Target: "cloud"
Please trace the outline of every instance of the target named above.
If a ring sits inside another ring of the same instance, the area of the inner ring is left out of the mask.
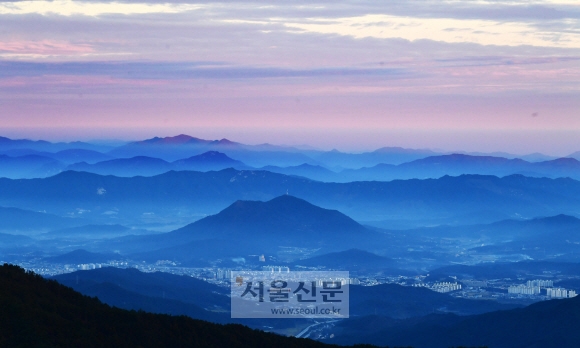
[[[197,10],[178,12],[155,12],[126,14],[101,12],[99,16],[57,15],[33,13],[17,15],[0,15],[4,32],[0,32],[0,41],[9,43],[15,40],[14,33],[18,33],[19,40],[30,42],[58,42],[91,47],[93,52],[75,55],[64,52],[43,53],[5,52],[2,56],[8,59],[83,60],[112,60],[191,61],[203,60],[226,61],[245,66],[281,66],[289,68],[333,67],[352,66],[374,60],[388,60],[396,56],[408,58],[426,57],[443,58],[470,55],[578,55],[578,20],[573,18],[580,11],[541,2],[526,2],[526,6],[504,2],[439,2],[429,1],[413,2],[394,0],[387,6],[368,1],[306,2],[275,1],[267,6],[260,6],[255,2],[202,2]],[[532,14],[551,13],[547,5],[559,13],[545,18],[533,18]],[[99,1],[75,2],[77,7],[99,4]],[[130,6],[156,5],[152,2],[126,2]],[[555,20],[562,12],[571,17],[566,20]],[[181,4],[175,2],[166,8],[178,9]],[[499,17],[503,12],[512,13],[512,17]],[[519,49],[518,45],[537,45]],[[511,46],[519,52],[507,52]]]
[[[126,15],[156,13],[175,13],[196,10],[202,6],[187,4],[138,3],[91,2],[87,2],[64,0],[56,0],[54,1],[36,1],[0,2],[0,15],[13,15],[32,14],[51,15],[70,16],[74,15],[95,16],[106,14],[117,14]]]
[[[455,67],[464,67],[503,66],[526,65],[534,65],[553,64],[580,61],[580,56],[558,56],[536,57],[501,56],[472,56],[470,57],[460,57],[441,59],[435,59],[436,62],[439,62],[448,67],[454,66]]]
[[[92,53],[95,50],[88,44],[75,44],[64,41],[45,40],[33,41],[26,40],[22,41],[12,41],[0,42],[0,55],[6,55],[6,53],[12,54],[35,55],[79,55]]]
[[[366,15],[355,17],[348,17],[330,20],[324,19],[314,20],[310,23],[295,23],[282,20],[283,26],[305,32],[311,32],[332,35],[350,36],[358,39],[369,37],[381,39],[400,38],[412,41],[426,39],[451,43],[473,43],[481,45],[514,46],[529,46],[575,48],[580,48],[580,33],[554,30],[534,30],[533,26],[526,23],[518,22],[503,23],[490,20],[436,18],[424,19],[385,15]],[[259,21],[255,24],[264,24]]]
[[[77,62],[55,63],[44,63],[13,61],[0,61],[0,77],[37,76],[71,75],[82,76],[108,76],[114,78],[133,79],[249,79],[307,77],[333,77],[356,76],[380,76],[385,77],[410,76],[408,72],[403,69],[393,68],[325,68],[301,69],[291,69],[275,67],[250,67],[228,66],[221,62],[189,62],[183,63],[161,62],[129,62],[125,61],[113,62]]]

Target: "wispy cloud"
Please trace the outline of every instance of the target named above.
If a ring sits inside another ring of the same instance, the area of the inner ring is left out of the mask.
[[[287,27],[301,31],[332,35],[339,35],[350,36],[358,39],[365,38],[371,38],[386,39],[399,38],[411,41],[420,40],[430,40],[451,43],[473,43],[481,45],[514,46],[529,46],[575,48],[580,48],[580,33],[573,30],[577,23],[571,24],[567,30],[537,30],[531,24],[514,22],[504,23],[496,21],[486,20],[437,18],[425,19],[393,16],[387,15],[367,15],[358,17],[350,17],[335,19],[315,19],[308,23],[289,22],[283,19],[275,21]],[[256,24],[263,24],[266,22],[256,22]]]
[[[108,2],[88,2],[65,0],[45,1],[34,1],[0,2],[0,15],[17,15],[30,14],[51,15],[70,16],[74,15],[95,16],[106,14],[116,14],[127,15],[157,13],[176,13],[200,9],[201,5],[183,4],[151,3],[130,3]]]
[[[137,79],[240,79],[294,77],[331,77],[354,76],[381,76],[385,77],[410,76],[409,72],[403,69],[389,68],[326,68],[304,69],[290,69],[271,67],[244,67],[228,66],[220,62],[204,62],[182,63],[160,62],[83,62],[45,63],[14,61],[0,61],[0,77],[65,75],[96,76],[108,76],[114,78]]]
[[[471,57],[461,57],[442,59],[437,59],[434,61],[441,63],[446,66],[466,67],[467,66],[503,66],[526,65],[536,65],[547,64],[562,63],[580,61],[580,56],[565,56],[561,57],[557,56],[539,57],[496,56],[473,56]]]
[[[82,55],[94,52],[94,50],[92,46],[88,44],[75,44],[64,41],[42,40],[37,41],[12,41],[0,42],[0,55],[8,54],[29,55],[42,55],[46,56],[53,55]]]

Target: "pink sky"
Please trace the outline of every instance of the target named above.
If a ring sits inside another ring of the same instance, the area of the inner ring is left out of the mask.
[[[98,139],[135,139],[184,133],[208,139],[226,138],[247,143],[308,144],[326,149],[365,150],[386,146],[479,151],[541,152],[562,156],[580,150],[580,33],[580,7],[569,2],[536,1],[532,7],[499,1],[491,3],[456,2],[444,4],[426,1],[419,6],[396,1],[387,9],[365,2],[311,3],[307,6],[282,2],[267,9],[251,3],[232,2],[221,8],[219,4],[125,3],[56,2],[49,9],[30,2],[0,3],[0,19],[7,30],[0,34],[0,125],[3,136],[53,140]],[[542,6],[555,18],[545,18]]]

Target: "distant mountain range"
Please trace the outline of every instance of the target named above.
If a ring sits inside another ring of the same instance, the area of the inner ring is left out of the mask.
[[[580,162],[572,158],[563,158],[541,162],[529,162],[519,159],[510,159],[498,157],[451,154],[453,155],[432,156],[397,165],[387,164],[379,164],[373,167],[356,169],[347,169],[336,172],[319,165],[303,164],[296,166],[282,167],[269,165],[259,169],[282,174],[300,176],[319,181],[334,182],[369,181],[388,181],[397,179],[426,178],[437,178],[447,175],[455,176],[465,174],[471,174],[505,176],[515,174],[520,174],[533,177],[568,177],[580,179]],[[90,165],[86,163],[78,163],[64,168],[69,170],[86,171],[104,175],[131,176],[141,175],[148,176],[160,174],[172,170],[194,170],[198,171],[219,170],[227,168],[244,169],[254,169],[239,161],[234,160],[222,153],[214,151],[210,151],[197,156],[175,161],[171,163],[155,158],[141,156],[130,158],[105,161]]]
[[[316,160],[330,168],[353,168],[370,167],[382,163],[395,164],[399,164],[426,157],[437,155],[439,153],[425,149],[421,150],[409,149],[398,147],[384,147],[374,151],[355,154],[342,152],[334,150],[317,154],[314,157]]]
[[[464,174],[492,175],[501,177],[515,174],[519,174],[531,177],[547,177],[551,178],[566,177],[580,179],[580,162],[573,158],[562,158],[539,162],[530,162],[520,159],[509,159],[501,157],[477,156],[458,154],[431,156],[404,163],[397,165],[381,163],[373,166],[354,169],[344,169],[338,172],[319,166],[304,164],[297,166],[285,167],[267,166],[260,169],[283,174],[301,176],[316,180],[330,182],[375,181],[387,181],[399,179],[417,179],[438,178],[447,175],[456,176]]]
[[[207,171],[216,170],[221,170],[226,168],[245,169],[250,168],[241,162],[231,159],[225,154],[214,151],[209,151],[202,154],[179,160],[170,163],[161,159],[142,156],[127,158],[116,159],[90,164],[83,162],[70,165],[64,170],[71,170],[89,172],[103,175],[130,176],[151,176],[161,174],[173,170]]]
[[[327,151],[320,151],[309,149],[301,149],[294,147],[277,146],[268,144],[256,145],[249,145],[233,142],[227,139],[215,140],[205,140],[182,134],[174,137],[154,138],[130,143],[113,150],[109,153],[117,157],[131,157],[140,155],[163,158],[170,161],[211,150],[225,153],[229,156],[240,160],[254,167],[262,167],[267,165],[286,166],[296,166],[304,163],[316,165],[321,164],[330,168],[340,167],[345,168],[356,168],[372,166],[380,163],[399,164],[427,157],[446,154],[426,149],[408,149],[397,147],[384,147],[371,152],[357,153],[345,153],[337,150]],[[556,158],[538,153],[520,156],[507,153],[496,153],[490,154],[474,153],[474,155],[489,155],[499,157],[526,159],[532,161],[544,161]],[[263,157],[261,160],[256,154]]]
[[[13,179],[24,178],[38,178],[51,176],[59,173],[66,169],[67,165],[83,161],[85,163],[94,163],[96,162],[110,160],[112,157],[96,151],[83,149],[72,149],[62,150],[54,153],[27,149],[16,149],[0,151],[0,177],[15,178]]]
[[[247,169],[251,168],[239,161],[233,159],[222,153],[215,151],[209,151],[202,154],[184,159],[175,161],[172,163],[176,170],[189,170],[202,171],[219,170],[227,168],[243,169]]]
[[[81,162],[94,163],[113,159],[112,157],[97,151],[82,149],[70,149],[53,152],[39,151],[27,149],[13,149],[11,150],[0,151],[1,154],[13,157],[31,156],[32,155],[57,161],[62,162],[63,165]]]
[[[565,177],[580,179],[580,162],[573,158],[563,158],[540,162],[530,162],[520,159],[510,159],[499,157],[462,155],[463,154],[453,154],[451,155],[433,156],[398,165],[379,164],[373,167],[353,170],[343,170],[340,174],[342,181],[368,180],[387,180],[417,178],[437,178],[447,175],[455,176],[465,174],[494,175],[499,177],[516,174],[520,174],[531,177],[548,177],[552,178]]]
[[[141,141],[132,142],[112,150],[107,154],[117,157],[124,157],[145,156],[163,159],[167,161],[174,161],[211,151],[216,151],[224,153],[230,157],[235,158],[251,166],[258,167],[272,164],[281,165],[296,165],[314,160],[297,149],[266,144],[262,145],[246,145],[230,141],[226,139],[216,140],[211,141],[197,138],[182,134],[174,137],[159,138],[157,137]]]
[[[112,150],[112,147],[103,145],[97,145],[89,143],[77,141],[68,143],[62,142],[54,143],[42,140],[34,141],[26,139],[11,139],[0,136],[0,152],[23,149],[44,152],[57,152],[65,150],[74,149],[92,150],[93,151],[103,152]]]
[[[304,176],[315,180],[339,182],[370,180],[384,180],[418,178],[437,178],[444,175],[485,174],[502,176],[521,173],[530,176],[565,177],[579,178],[578,163],[536,153],[521,156],[500,152],[490,154],[480,153],[443,153],[425,149],[419,150],[396,147],[386,147],[363,153],[346,153],[335,150],[325,151],[266,144],[256,145],[246,145],[225,139],[217,140],[205,140],[182,134],[174,137],[154,138],[129,143],[116,147],[93,145],[81,142],[63,143],[52,143],[44,141],[14,140],[0,137],[0,155],[8,156],[0,160],[0,177],[20,178],[46,177],[67,169],[88,171],[96,173],[127,176],[160,174],[169,170],[197,170],[201,171],[216,170],[232,167],[238,169],[261,168],[284,174]],[[580,157],[572,153],[569,158]]]
[[[315,180],[331,182],[369,181],[377,180],[388,181],[397,179],[426,178],[437,178],[447,175],[455,176],[465,174],[473,174],[503,176],[518,174],[534,177],[568,177],[580,179],[580,162],[573,158],[563,158],[540,162],[529,162],[519,159],[509,159],[501,157],[479,156],[454,154],[450,155],[432,156],[396,165],[381,163],[369,168],[347,169],[337,172],[328,169],[322,166],[304,163],[297,166],[282,167],[269,165],[259,169],[283,174],[301,176]],[[199,155],[169,163],[160,159],[141,156],[127,159],[119,159],[102,162],[91,165],[80,163],[69,166],[65,169],[91,172],[101,174],[111,174],[120,176],[153,175],[160,174],[170,170],[195,170],[199,171],[218,170],[231,167],[237,169],[253,169],[242,162],[234,160],[222,153],[214,151],[210,151]]]
[[[6,155],[0,155],[0,176],[11,178],[39,178],[51,176],[67,170],[84,171],[104,175],[129,176],[151,176],[161,174],[173,170],[181,170],[202,171],[219,170],[227,168],[246,169],[252,168],[239,161],[231,159],[225,154],[214,151],[210,151],[188,158],[175,161],[171,163],[161,159],[143,156],[128,158],[111,159],[112,157],[93,151],[73,149],[74,150],[65,150],[58,153],[49,153],[30,151],[25,151],[34,153],[14,157]]]
[[[70,170],[89,172],[104,175],[129,176],[151,176],[160,174],[172,170],[171,164],[161,159],[141,156],[130,158],[116,159],[90,164],[83,162],[70,165],[65,169]]]
[[[374,166],[355,169],[345,169],[338,172],[319,165],[304,163],[300,165],[284,167],[268,165],[259,169],[277,173],[304,177],[315,180],[329,182],[376,181],[388,181],[397,179],[428,178],[437,178],[447,175],[455,176],[465,174],[494,175],[499,177],[516,174],[520,174],[531,177],[547,177],[551,178],[564,177],[580,179],[580,162],[572,158],[563,158],[541,162],[529,162],[519,159],[511,159],[496,157],[453,154],[453,155],[432,156],[397,165],[380,163]],[[209,171],[230,168],[241,170],[255,169],[220,152],[210,151],[184,159],[168,162],[159,158],[140,156],[128,158],[109,159],[93,163],[81,162],[67,165],[62,160],[89,158],[95,160],[99,157],[109,157],[105,155],[100,156],[86,150],[67,150],[71,155],[43,154],[31,154],[15,157],[0,154],[0,175],[10,178],[23,178],[46,177],[68,170],[82,171],[105,175],[128,176],[154,176],[173,170]]]
[[[445,176],[439,179],[415,180],[399,180],[384,182],[325,183],[263,171],[238,171],[231,168],[215,172],[168,172],[158,176],[125,178],[68,171],[45,179],[16,180],[0,179],[0,205],[36,211],[46,211],[53,214],[90,218],[99,223],[120,223],[124,219],[129,222],[141,221],[144,215],[169,218],[190,217],[216,213],[236,200],[268,200],[288,192],[292,195],[306,200],[316,205],[338,210],[360,221],[403,219],[417,220],[439,218],[441,222],[452,221],[457,224],[461,224],[461,216],[471,216],[469,221],[473,222],[478,212],[498,212],[509,216],[527,218],[560,214],[575,215],[580,207],[580,182],[570,179],[532,178],[516,175],[499,178],[494,176],[464,175],[456,177]]]

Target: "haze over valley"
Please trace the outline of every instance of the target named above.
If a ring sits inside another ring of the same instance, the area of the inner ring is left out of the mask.
[[[485,319],[484,313],[496,313],[499,321],[512,310],[552,299],[557,288],[559,297],[574,297],[580,286],[578,273],[580,262],[580,181],[576,180],[577,158],[552,158],[538,154],[527,160],[488,154],[443,154],[432,151],[386,148],[364,153],[327,152],[272,145],[249,146],[227,140],[210,141],[182,135],[128,143],[111,149],[81,142],[58,143],[2,139],[5,178],[0,179],[0,213],[3,221],[0,237],[0,259],[54,279],[80,292],[120,308],[186,316],[222,324],[237,323],[284,335],[307,336],[329,343],[416,344],[424,347],[430,339],[415,340],[416,332],[429,336],[434,324],[443,322],[449,330]],[[229,318],[229,275],[238,270],[266,270],[349,271],[351,286],[351,319],[316,324],[310,319],[274,320]],[[476,342],[451,333],[446,343]],[[378,319],[382,324],[372,329],[360,329],[365,321]],[[524,290],[531,283],[544,284],[528,295]],[[350,169],[336,169],[337,157]],[[379,339],[384,332],[390,332],[388,340]],[[349,180],[357,175],[373,179]],[[511,337],[497,342],[513,342]]]

